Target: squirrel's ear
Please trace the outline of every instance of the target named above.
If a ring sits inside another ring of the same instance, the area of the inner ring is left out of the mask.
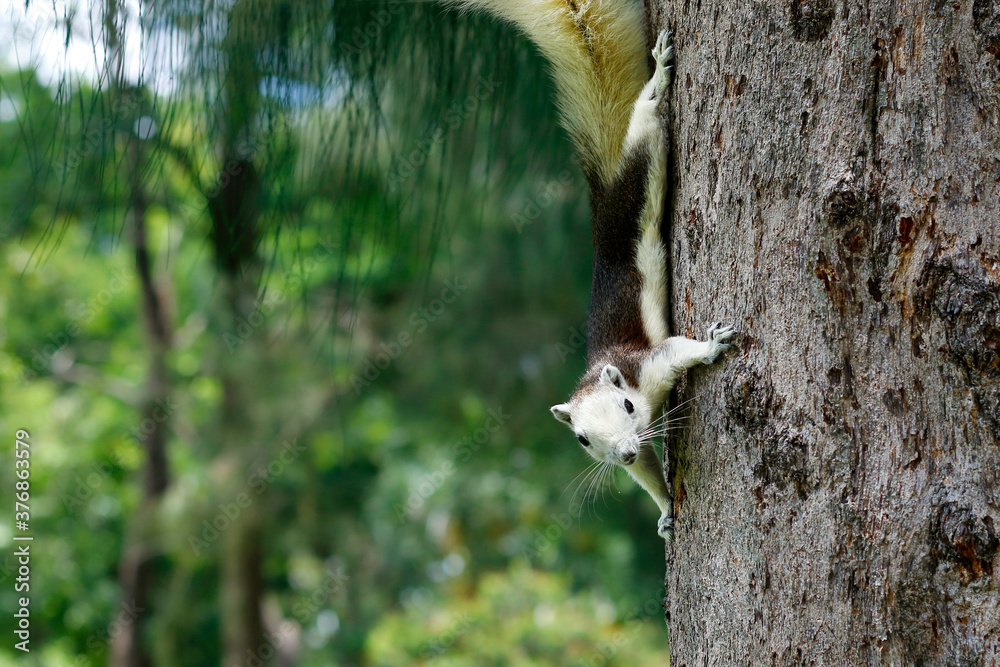
[[[554,417],[559,421],[566,424],[568,426],[572,427],[570,408],[569,404],[560,404],[551,407],[550,410]]]
[[[612,384],[619,388],[624,388],[625,384],[625,381],[623,376],[619,369],[613,365],[608,364],[602,369],[600,377],[600,382],[604,384]]]

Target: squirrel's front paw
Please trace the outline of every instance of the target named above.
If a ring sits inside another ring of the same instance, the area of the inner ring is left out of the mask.
[[[709,345],[709,350],[704,359],[704,363],[709,364],[715,362],[720,354],[730,349],[732,345],[726,343],[736,334],[735,328],[730,326],[723,327],[720,322],[715,322],[708,330],[707,336]]]
[[[657,528],[658,534],[664,539],[669,542],[674,542],[674,518],[663,513],[658,521]]]

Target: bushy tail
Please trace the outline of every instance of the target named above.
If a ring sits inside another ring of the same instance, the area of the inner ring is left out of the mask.
[[[643,28],[641,5],[634,0],[444,0],[448,5],[483,10],[515,24],[535,43],[551,64],[556,82],[562,121],[577,148],[586,176],[606,184],[612,180],[619,162],[634,103],[647,78],[645,34]]]

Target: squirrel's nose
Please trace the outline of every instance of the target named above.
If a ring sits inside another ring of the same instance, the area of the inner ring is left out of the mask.
[[[621,457],[622,461],[625,465],[629,465],[633,463],[636,459],[637,455],[637,451],[629,449],[622,452]]]

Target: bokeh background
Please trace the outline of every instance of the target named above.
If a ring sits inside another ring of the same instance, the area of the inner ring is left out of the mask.
[[[461,15],[432,3],[287,1],[33,2],[5,3],[0,21],[0,292],[0,477],[6,507],[0,518],[0,662],[49,665],[641,665],[667,662],[662,610],[663,551],[654,504],[620,472],[588,470],[589,458],[547,411],[568,394],[582,369],[591,257],[585,183],[559,128],[543,61],[522,38],[483,17]],[[30,655],[14,650],[15,534],[32,534]],[[13,522],[16,430],[30,432],[30,529],[24,533]]]

